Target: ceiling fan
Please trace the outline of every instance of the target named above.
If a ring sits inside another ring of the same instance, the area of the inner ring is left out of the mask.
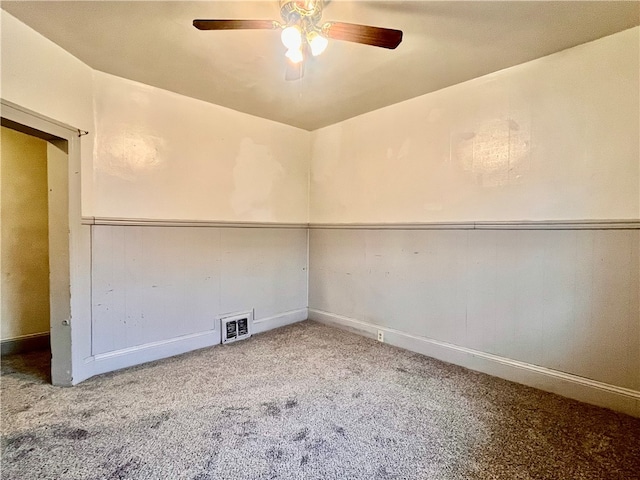
[[[324,0],[280,0],[280,12],[283,23],[271,20],[236,20],[214,19],[197,19],[193,21],[194,27],[200,30],[239,30],[250,29],[281,30],[281,39],[287,50],[286,55],[288,59],[285,80],[296,80],[302,77],[304,73],[304,61],[310,54],[314,56],[320,55],[327,47],[329,39],[346,41],[390,49],[394,49],[401,43],[403,33],[399,30],[363,25],[340,22],[330,22],[320,23],[324,4]]]

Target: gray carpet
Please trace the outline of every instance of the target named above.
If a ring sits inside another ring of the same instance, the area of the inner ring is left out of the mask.
[[[47,356],[39,353],[4,358],[2,364],[2,479],[88,479],[368,479],[640,479],[640,420],[453,366],[309,321],[253,337],[247,341],[215,347],[94,378],[72,388],[57,388],[46,383]]]

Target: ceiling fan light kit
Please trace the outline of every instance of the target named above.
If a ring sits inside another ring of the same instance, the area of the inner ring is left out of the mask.
[[[304,59],[304,51],[310,51],[313,56],[320,55],[326,48],[328,44],[328,40],[320,33],[321,29],[318,25],[322,15],[323,4],[323,0],[294,1],[296,0],[280,0],[281,18],[286,22],[281,37],[282,42],[288,50],[286,56],[296,64]]]
[[[324,52],[328,45],[328,39],[346,41],[390,49],[394,49],[402,42],[402,31],[378,27],[340,22],[327,22],[320,24],[324,4],[324,0],[280,0],[280,13],[284,23],[270,20],[239,20],[197,19],[193,21],[193,26],[200,30],[228,30],[261,29],[270,30],[281,29],[281,41],[287,49],[285,55],[289,60],[285,79],[292,80],[301,78],[303,74],[303,63],[309,54],[316,56]]]

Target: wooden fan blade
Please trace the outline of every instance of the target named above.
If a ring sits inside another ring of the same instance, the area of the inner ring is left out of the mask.
[[[279,23],[271,20],[218,20],[196,19],[192,22],[194,27],[200,30],[229,30],[252,29],[267,29],[269,30],[279,28]]]
[[[296,64],[290,61],[286,61],[285,81],[293,81],[301,79],[304,75],[304,60]]]
[[[403,32],[399,30],[370,26],[338,22],[329,22],[322,26],[322,33],[329,38],[337,40],[347,41],[390,49],[395,49],[402,41]]]

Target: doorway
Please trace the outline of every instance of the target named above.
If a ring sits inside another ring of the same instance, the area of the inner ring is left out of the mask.
[[[80,208],[80,143],[77,130],[6,101],[2,99],[2,126],[14,131],[44,140],[46,144],[47,205],[49,277],[49,335],[51,351],[51,382],[55,385],[66,386],[75,384],[90,376],[92,372],[84,360],[90,356],[90,331],[91,319],[90,296],[90,231],[82,227]],[[72,351],[72,335],[76,341]]]
[[[2,343],[2,355],[49,349],[50,312],[49,289],[49,241],[48,234],[49,220],[47,160],[48,143],[42,139],[2,126],[0,143],[1,147],[0,178],[1,182],[0,221],[2,226],[0,267],[2,279],[0,322],[0,339]]]
[[[0,168],[1,188],[1,209],[0,270],[2,275],[0,329],[2,355],[27,354],[17,364],[27,373],[49,380],[53,363],[51,352],[51,319],[60,319],[69,303],[68,262],[68,186],[67,176],[68,154],[68,142],[61,138],[32,130],[3,118],[1,130],[1,164]]]

